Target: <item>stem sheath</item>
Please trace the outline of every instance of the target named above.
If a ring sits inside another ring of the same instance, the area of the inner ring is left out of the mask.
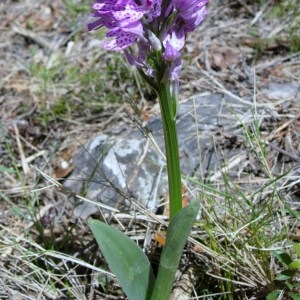
[[[170,221],[174,216],[182,207],[182,196],[181,179],[180,164],[178,142],[177,129],[176,125],[177,103],[177,99],[178,95],[171,93],[171,84],[168,80],[168,82],[162,82],[159,87],[157,92],[158,94],[161,112],[163,126],[165,146],[166,151],[167,167],[168,179],[169,191]]]

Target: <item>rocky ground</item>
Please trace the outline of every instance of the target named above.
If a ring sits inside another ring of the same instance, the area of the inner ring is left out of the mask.
[[[163,170],[163,158],[154,149],[139,131],[138,126],[146,134],[153,133],[159,146],[162,146],[159,118],[159,109],[154,96],[128,67],[120,54],[104,52],[99,43],[104,33],[88,33],[85,29],[90,3],[86,1],[65,0],[41,1],[0,1],[0,27],[1,31],[0,72],[0,200],[0,299],[108,299],[121,299],[122,293],[112,277],[105,277],[97,267],[104,266],[85,220],[89,215],[100,217],[99,202],[119,212],[128,212],[129,202],[123,200],[131,197],[152,209],[167,198],[166,179]],[[272,175],[280,176],[289,170],[293,171],[282,189],[296,212],[299,208],[299,184],[300,34],[300,1],[210,0],[208,20],[189,37],[184,54],[184,66],[181,79],[181,110],[178,121],[183,170],[185,174],[208,184],[222,185],[224,171],[247,192],[250,181],[256,189],[266,179],[265,170],[256,160],[257,156],[245,138],[241,123],[251,128],[252,124],[258,124],[260,135],[265,144],[266,156]],[[133,154],[140,173],[131,179],[137,165],[125,171],[121,177],[116,177],[111,161],[117,157],[119,162],[117,168],[120,174],[120,162],[126,166]],[[117,220],[133,235],[131,222],[119,215]],[[136,178],[148,182],[154,173],[159,183],[151,183],[151,188],[141,181],[137,184]],[[252,284],[249,299],[262,290]],[[203,261],[207,262],[212,250],[205,248]],[[189,184],[189,198],[197,189],[197,185]],[[97,172],[89,165],[99,165]],[[194,258],[187,250],[187,260]],[[158,184],[153,195],[152,186]],[[124,147],[129,157],[124,158]],[[237,293],[234,297],[247,298]],[[105,162],[111,169],[105,170]],[[210,270],[209,274],[219,275]]]

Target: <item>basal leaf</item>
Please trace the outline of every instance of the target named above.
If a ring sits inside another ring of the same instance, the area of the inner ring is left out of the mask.
[[[150,263],[147,257],[140,247],[124,234],[113,227],[97,220],[89,219],[89,225],[96,239],[102,253],[108,264],[110,269],[116,276],[120,285],[130,300],[145,300],[150,298],[154,284],[154,277]]]
[[[172,218],[168,228],[166,239],[166,243],[163,249],[160,261],[159,268],[152,297],[150,298],[153,300],[168,300],[172,287],[176,270],[177,270],[179,264],[183,249],[199,211],[199,203],[200,202],[196,201],[182,209]]]

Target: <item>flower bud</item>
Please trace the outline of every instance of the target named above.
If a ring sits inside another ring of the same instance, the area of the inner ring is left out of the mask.
[[[161,42],[157,36],[151,31],[149,29],[148,34],[148,36],[150,44],[152,49],[157,51],[161,51],[162,47]]]

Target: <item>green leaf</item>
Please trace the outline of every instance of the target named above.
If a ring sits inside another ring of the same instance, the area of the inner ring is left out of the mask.
[[[4,166],[0,165],[0,172],[17,173],[16,172],[16,171],[11,168],[8,168]]]
[[[295,292],[288,292],[288,296],[293,300],[300,300],[300,294]]]
[[[293,247],[295,250],[297,254],[297,257],[300,258],[300,243],[298,242],[293,242]]]
[[[281,291],[275,290],[277,291],[273,291],[269,293],[266,297],[266,300],[277,300],[281,293]]]
[[[295,260],[287,266],[289,267],[287,268],[292,269],[300,269],[300,259],[296,259],[298,260]]]
[[[294,289],[298,289],[299,291],[300,287],[300,282],[298,281],[294,281],[293,283],[293,287]]]
[[[153,273],[150,263],[147,257],[140,247],[124,234],[113,227],[97,220],[89,219],[89,225],[96,239],[102,253],[108,264],[110,269],[116,276],[119,283],[127,296],[131,300],[145,300],[150,298],[153,288],[155,279]]]
[[[293,290],[294,288],[294,283],[291,281],[286,281],[285,284],[287,286],[288,290]]]
[[[170,295],[176,271],[178,267],[182,253],[184,247],[191,230],[196,218],[199,211],[199,201],[195,201],[183,209],[182,209],[172,218],[168,228],[166,239],[166,243],[163,249],[160,261],[158,273],[155,284],[154,290],[152,295],[151,300],[169,300]]]
[[[276,276],[275,280],[280,281],[285,281],[290,279],[295,275],[295,271],[293,270],[285,270],[283,271],[279,274]]]
[[[274,254],[280,262],[286,266],[288,266],[291,262],[292,264],[292,260],[291,257],[287,253],[277,250],[272,252],[274,253]]]

